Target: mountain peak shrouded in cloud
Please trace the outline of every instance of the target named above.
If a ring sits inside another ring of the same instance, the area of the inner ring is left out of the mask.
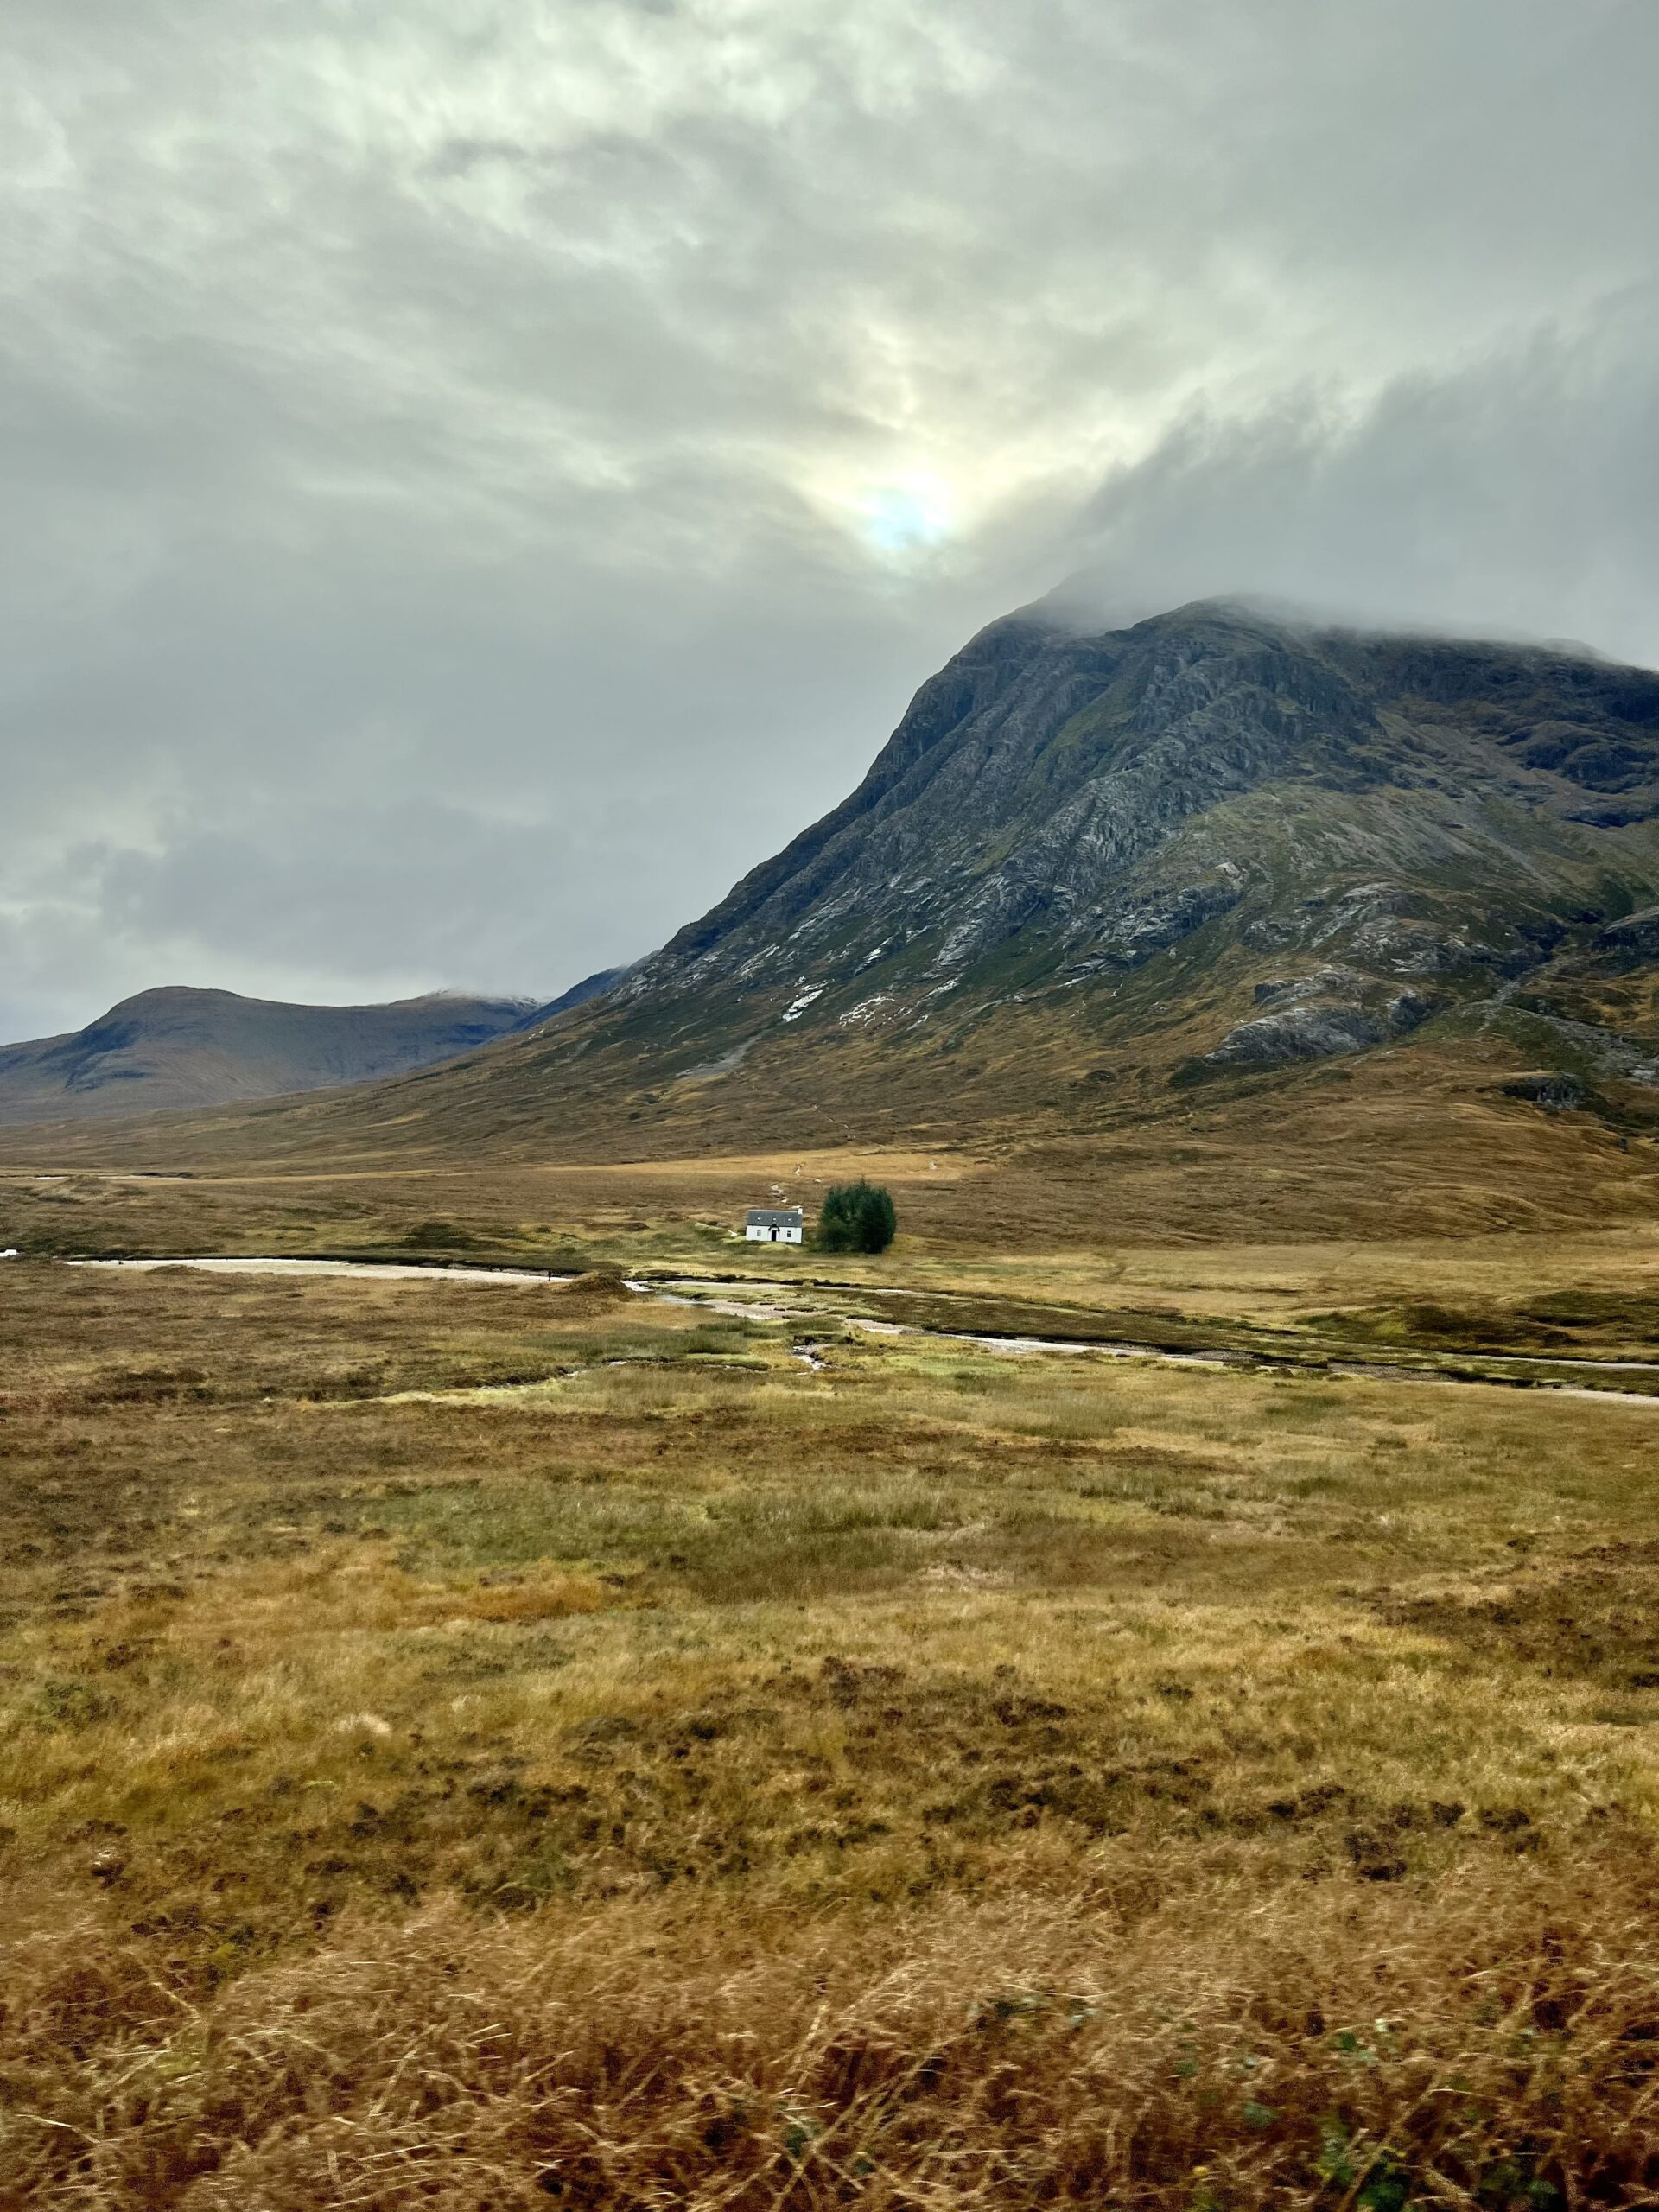
[[[8,830],[0,861],[0,1027],[41,1033],[170,973],[289,998],[388,998],[454,973],[502,991],[639,957],[853,783],[914,683],[988,617],[1086,569],[1116,621],[1217,593],[1274,592],[1368,620],[1582,638],[1624,659],[1659,657],[1656,11],[1637,0],[1485,0],[1336,10],[1319,0],[912,4],[421,1],[388,11],[150,0],[99,10],[98,37],[54,0],[12,0],[0,22],[0,200],[10,249],[0,286],[0,423],[11,495],[0,516],[0,667]]]

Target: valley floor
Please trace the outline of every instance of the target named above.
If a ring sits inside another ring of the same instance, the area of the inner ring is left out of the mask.
[[[1530,2206],[1652,2202],[1659,2175],[1659,1621],[1654,1611],[1659,1405],[1274,1365],[1198,1368],[861,1332],[790,1290],[745,1314],[634,1297],[609,1269],[768,1271],[798,1293],[823,1260],[743,1255],[720,1218],[730,1191],[772,1179],[761,1161],[661,1208],[606,1185],[366,1192],[330,1213],[327,1188],[15,1180],[2,1196],[24,1235],[75,1216],[81,1249],[365,1249],[585,1266],[574,1285],[81,1269],[39,1255],[0,1268],[5,1516],[0,1585],[0,1838],[7,1904],[0,2029],[0,2204],[152,2208],[804,2206]],[[877,1262],[837,1263],[845,1311],[1042,1311],[1420,1360],[1655,1357],[1659,1240],[1634,1227],[1554,1238],[977,1254],[935,1227]]]

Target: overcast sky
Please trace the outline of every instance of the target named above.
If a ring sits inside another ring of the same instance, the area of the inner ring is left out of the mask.
[[[1372,614],[1576,637],[1622,657],[1659,662],[1659,7],[1651,0],[7,0],[0,13],[0,1039],[75,1026],[131,989],[179,982],[334,1001],[467,985],[543,995],[658,942],[852,785],[923,678],[977,626],[1087,564],[1114,619],[1218,590],[1283,591]]]

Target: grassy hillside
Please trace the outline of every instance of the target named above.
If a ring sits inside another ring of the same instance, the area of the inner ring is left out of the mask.
[[[1080,1075],[1058,1114],[978,1123],[939,1110],[917,1130],[874,1089],[861,1113],[804,1116],[785,1084],[763,1090],[758,1072],[741,1106],[693,1092],[649,1123],[620,1116],[555,1136],[533,1126],[488,1131],[499,1068],[537,1046],[517,1044],[445,1075],[440,1120],[423,1147],[373,1122],[365,1097],[338,1121],[316,1101],[200,1121],[16,1132],[0,1145],[0,1242],[45,1252],[303,1249],[314,1236],[403,1238],[429,1217],[454,1218],[505,1255],[557,1247],[563,1221],[603,1213],[618,1221],[729,1224],[772,1190],[868,1168],[896,1188],[905,1231],[957,1255],[977,1249],[1042,1251],[1085,1245],[1458,1235],[1651,1221],[1659,1211],[1659,1151],[1639,1091],[1622,1110],[1549,1109],[1512,1092],[1538,1064],[1507,1038],[1412,1039],[1361,1058],[1174,1088],[1127,1073],[1113,1084]],[[1010,1089],[1025,1082],[1029,1064],[1015,1052],[1000,1076]]]

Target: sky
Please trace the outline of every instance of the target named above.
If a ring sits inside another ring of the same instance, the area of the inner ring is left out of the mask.
[[[1624,658],[1659,663],[1659,15],[1653,0],[5,0],[0,53],[0,1039],[74,1027],[130,991],[179,982],[339,1003],[460,987],[540,996],[658,944],[853,786],[925,677],[984,623],[1081,572],[1102,622],[1129,620],[1210,592],[1279,593],[1363,619],[1575,639]]]

